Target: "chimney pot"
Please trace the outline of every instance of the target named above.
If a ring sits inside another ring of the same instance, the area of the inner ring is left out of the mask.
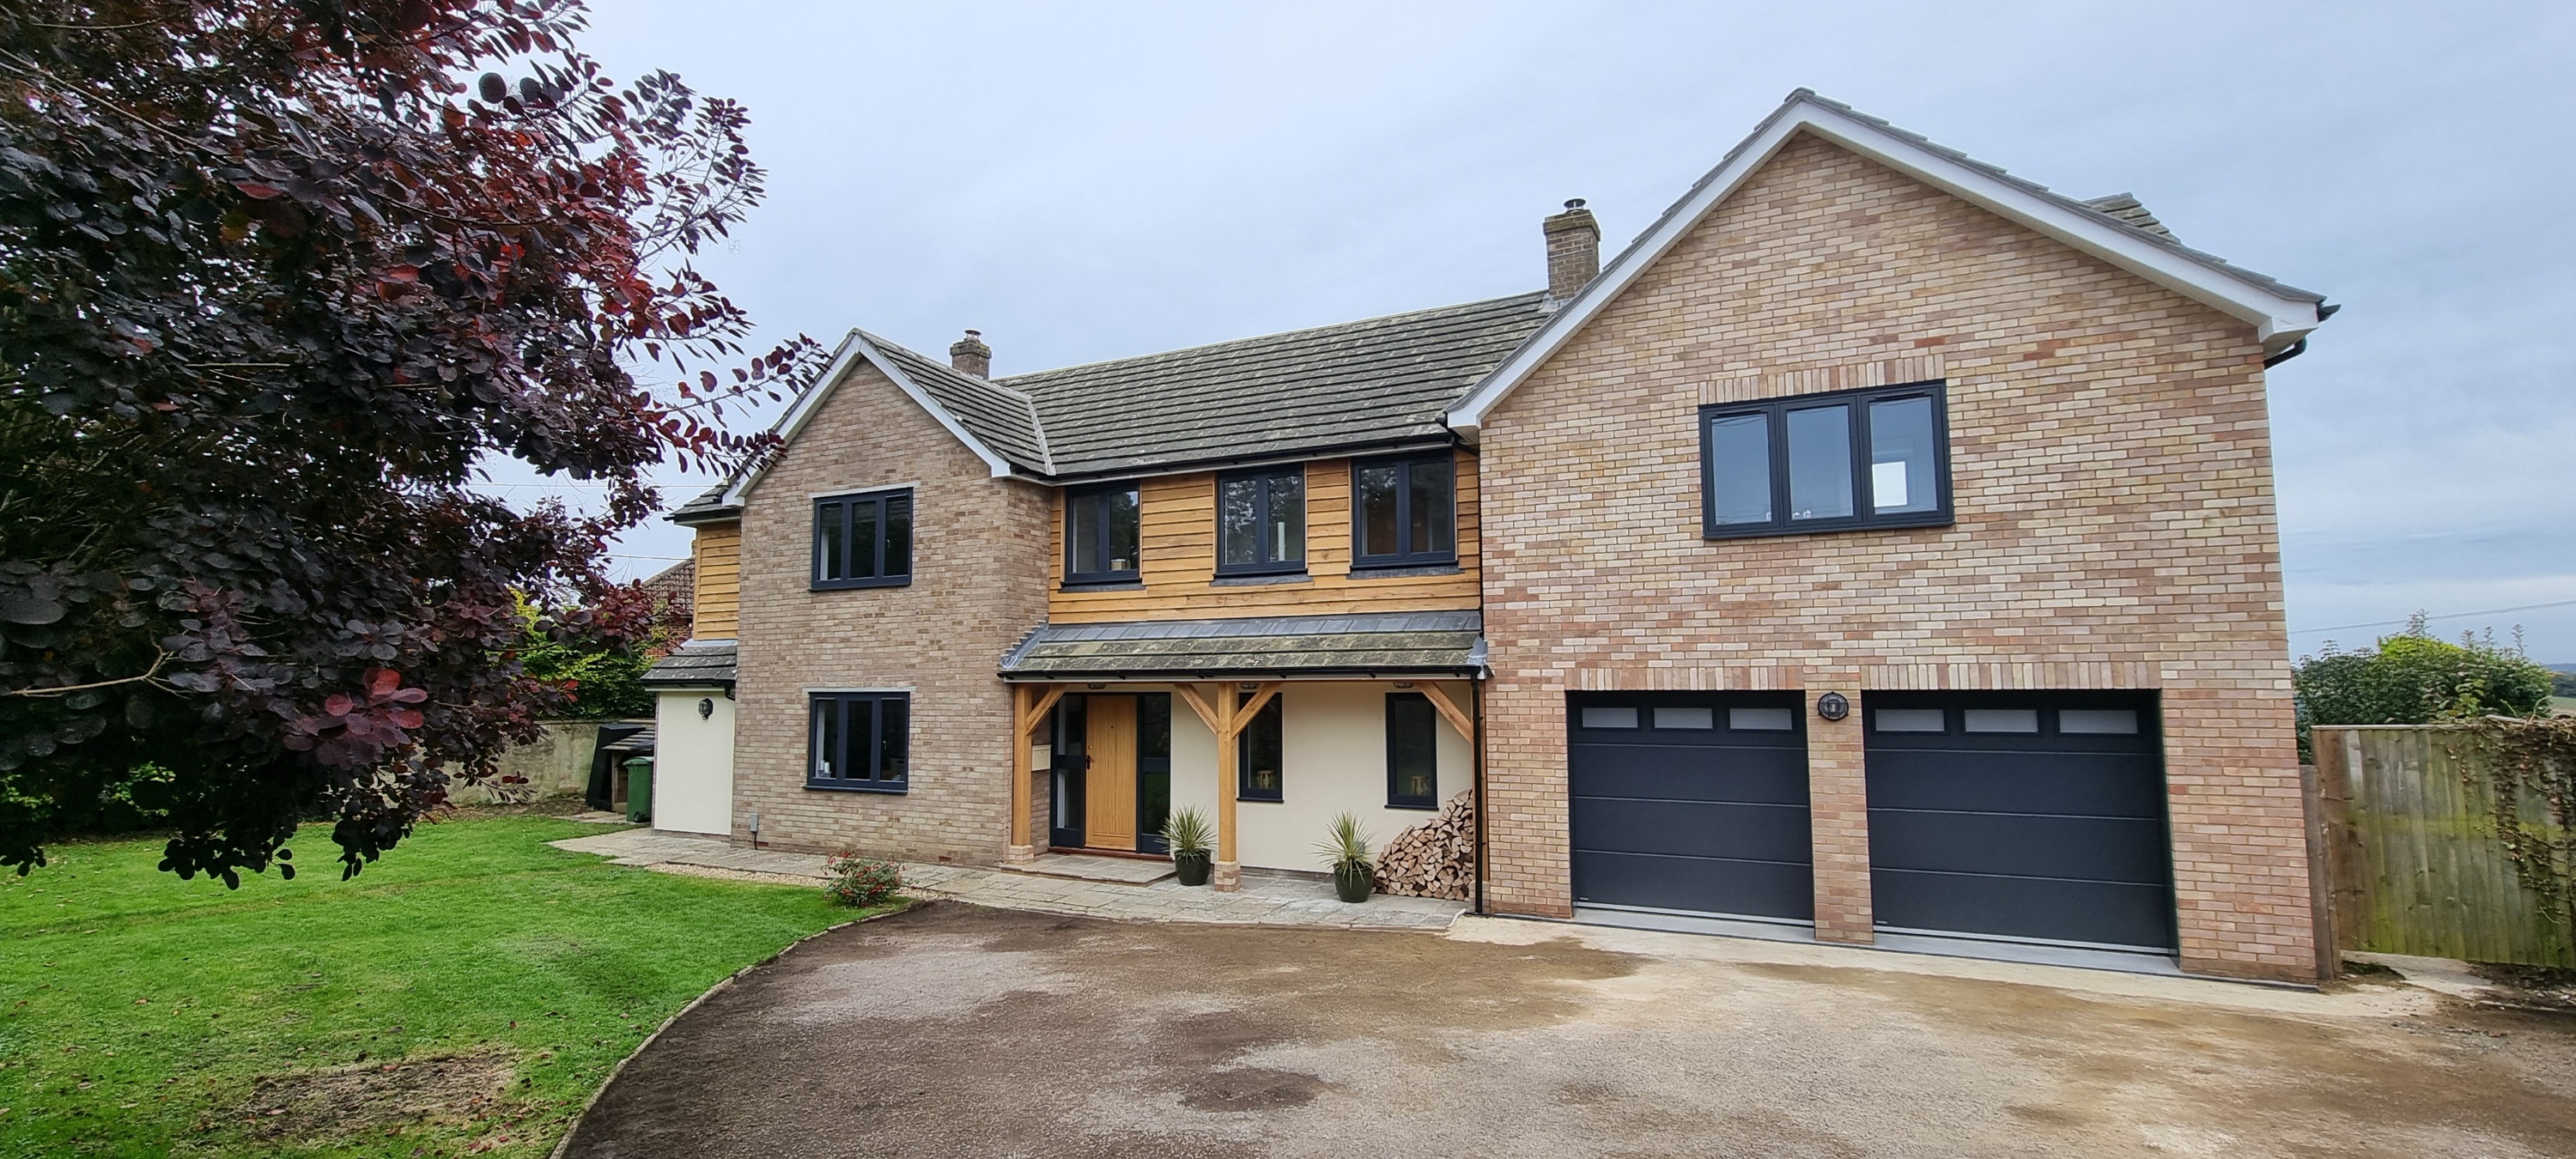
[[[1546,244],[1549,303],[1560,304],[1571,299],[1599,273],[1599,227],[1582,198],[1566,201],[1564,212],[1546,218],[1543,223]]]
[[[980,330],[966,329],[962,339],[950,347],[952,368],[960,372],[981,378],[989,376],[991,350],[980,338]]]

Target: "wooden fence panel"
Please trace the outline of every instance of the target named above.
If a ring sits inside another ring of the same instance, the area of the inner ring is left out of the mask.
[[[2485,772],[2452,755],[2460,731],[2439,726],[2318,726],[2313,735],[2335,937],[2339,948],[2534,965],[2576,966],[2576,937],[2520,883],[2493,827]],[[2537,806],[2525,801],[2527,824],[2544,818]]]

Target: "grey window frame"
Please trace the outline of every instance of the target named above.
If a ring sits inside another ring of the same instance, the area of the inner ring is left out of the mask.
[[[814,498],[809,557],[809,591],[910,586],[919,539],[918,504],[910,487],[873,491],[859,491]],[[861,504],[876,508],[875,533],[868,547],[873,559],[869,577],[848,578],[849,563],[857,548],[852,535],[856,511]],[[889,509],[900,500],[907,515],[904,568],[900,574],[887,574],[885,564]],[[837,509],[839,541],[843,554],[843,579],[826,579],[824,573],[824,524],[827,508]]]
[[[1457,564],[1458,489],[1456,456],[1450,449],[1354,460],[1351,465],[1350,483],[1351,533],[1351,570],[1356,573],[1394,569],[1446,566]],[[1440,462],[1449,469],[1450,550],[1428,552],[1415,550],[1411,540],[1411,507],[1410,466],[1427,462]],[[1361,500],[1360,473],[1367,469],[1390,466],[1398,469],[1396,532],[1401,546],[1398,553],[1372,556],[1364,554],[1365,514]]]
[[[902,794],[909,791],[910,692],[818,692],[809,694],[806,721],[808,748],[806,789],[822,791],[861,792]],[[847,706],[853,702],[868,702],[873,706],[869,714],[870,728],[866,745],[867,777],[822,777],[815,774],[818,766],[813,723],[815,707],[831,702],[840,714],[836,731],[840,751],[833,754],[836,768],[844,770],[851,768],[846,758],[851,743]],[[882,766],[887,702],[901,703],[904,717],[902,743],[905,765],[902,775],[887,777]]]
[[[1237,801],[1253,803],[1284,803],[1285,782],[1285,760],[1284,695],[1273,695],[1240,731],[1237,737]],[[1262,720],[1275,712],[1280,737],[1280,782],[1278,788],[1265,790],[1254,788],[1250,782],[1252,771],[1251,748],[1254,728],[1259,727]],[[1242,693],[1228,693],[1238,696],[1241,704]]]
[[[1141,558],[1143,550],[1141,484],[1136,479],[1066,488],[1063,520],[1064,538],[1064,588],[1141,583]],[[1110,529],[1103,500],[1109,495],[1129,492],[1136,496],[1137,532],[1136,567],[1123,570],[1084,573],[1076,571],[1077,546],[1074,540],[1075,504],[1083,502],[1102,504],[1096,524],[1100,538],[1098,558],[1108,560]]]
[[[1873,529],[1948,526],[1954,523],[1945,379],[1890,386],[1798,395],[1755,402],[1704,405],[1698,409],[1703,538],[1709,540],[1790,536]],[[1929,398],[1932,410],[1934,507],[1929,510],[1881,515],[1874,510],[1870,473],[1869,408],[1874,404],[1916,397]],[[1849,407],[1852,516],[1797,520],[1791,519],[1787,412],[1840,404]],[[1770,456],[1771,519],[1765,522],[1717,523],[1711,436],[1715,420],[1750,415],[1764,416]]]
[[[1299,558],[1294,560],[1258,560],[1249,564],[1228,564],[1224,558],[1223,514],[1225,489],[1228,483],[1251,481],[1259,483],[1255,517],[1256,526],[1266,532],[1269,525],[1275,491],[1271,484],[1273,480],[1292,475],[1298,479],[1298,504],[1304,507],[1308,493],[1303,463],[1280,467],[1232,472],[1218,475],[1215,482],[1216,556],[1215,572],[1216,576],[1265,576],[1306,574],[1308,566],[1302,550]],[[1268,538],[1266,534],[1259,536],[1263,555],[1267,554]],[[1306,527],[1302,511],[1299,521],[1301,528]]]
[[[1439,807],[1438,758],[1441,721],[1427,694],[1417,691],[1399,691],[1386,694],[1384,720],[1387,757],[1387,790],[1386,807],[1390,809],[1435,810]],[[1431,762],[1432,793],[1419,797],[1398,793],[1398,749],[1396,703],[1420,703],[1423,723],[1426,727],[1427,747]]]

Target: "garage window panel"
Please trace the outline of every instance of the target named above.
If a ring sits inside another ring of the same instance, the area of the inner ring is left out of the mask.
[[[1659,730],[1706,730],[1715,728],[1715,709],[1704,706],[1657,706],[1652,711],[1653,726]]]
[[[1963,711],[1963,731],[1969,733],[2006,733],[2035,734],[2039,732],[2038,710],[2027,708],[2009,708],[1989,709],[1971,708]]]

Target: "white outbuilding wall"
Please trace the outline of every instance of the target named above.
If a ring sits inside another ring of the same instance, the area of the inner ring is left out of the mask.
[[[729,835],[732,827],[733,767],[735,703],[721,688],[663,690],[657,695],[656,746],[653,793],[653,826],[661,830]],[[709,715],[701,717],[702,701],[713,708]]]

